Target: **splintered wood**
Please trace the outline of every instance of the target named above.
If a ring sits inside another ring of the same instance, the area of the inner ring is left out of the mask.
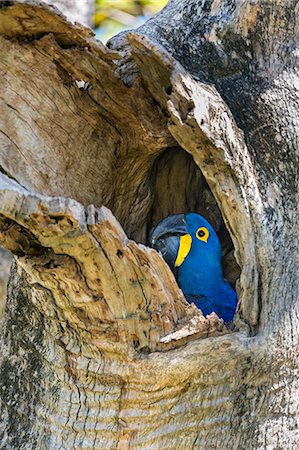
[[[1,201],[1,243],[17,255],[19,263],[27,273],[30,285],[37,283],[51,291],[57,306],[71,325],[91,332],[94,338],[110,342],[137,350],[149,351],[164,350],[182,345],[190,338],[215,335],[226,331],[223,321],[214,315],[204,318],[199,310],[186,302],[170,270],[158,253],[154,250],[128,239],[120,225],[108,208],[104,207],[98,209],[92,206],[85,208],[74,200],[59,198],[51,198],[29,193],[1,173],[0,197]]]

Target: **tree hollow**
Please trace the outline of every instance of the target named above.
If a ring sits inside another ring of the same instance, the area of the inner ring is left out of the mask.
[[[151,170],[152,205],[147,220],[147,226],[148,234],[161,220],[170,215],[190,212],[194,212],[199,214],[209,221],[215,230],[221,243],[223,259],[222,264],[225,278],[234,286],[240,275],[240,269],[234,257],[234,246],[231,238],[223,219],[220,209],[210,188],[204,176],[199,168],[195,163],[192,156],[179,147],[164,150],[155,160]]]

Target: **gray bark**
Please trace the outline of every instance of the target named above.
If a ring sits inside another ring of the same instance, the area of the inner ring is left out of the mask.
[[[12,255],[4,249],[0,247],[0,318],[2,315],[4,310],[6,298],[7,290],[7,285],[9,274],[10,267],[12,259]]]
[[[1,339],[0,397],[1,401],[1,448],[222,449],[296,449],[299,443],[298,320],[298,224],[297,220],[298,76],[296,61],[298,54],[298,6],[296,1],[171,0],[166,8],[137,31],[120,34],[104,48],[86,29],[69,24],[53,10],[32,2],[6,2],[0,10],[1,59],[0,66],[4,89],[1,94],[0,199],[0,243],[17,256],[11,276]],[[157,253],[145,246],[149,231],[164,215],[191,210],[206,214],[220,235],[226,272],[239,291],[239,304],[232,331],[214,314],[206,318],[193,306],[186,303],[168,267]]]

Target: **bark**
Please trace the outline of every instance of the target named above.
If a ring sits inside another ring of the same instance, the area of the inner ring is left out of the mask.
[[[246,449],[291,449],[299,446],[298,417],[298,277],[297,270],[298,226],[295,213],[298,200],[296,180],[298,137],[298,75],[296,71],[298,6],[295,1],[174,1],[137,31],[117,35],[106,47],[93,39],[91,30],[71,24],[49,6],[29,1],[1,3],[0,16],[2,94],[1,105],[0,243],[15,255],[1,340],[1,448],[55,448]],[[206,214],[218,232],[222,244],[224,270],[239,292],[239,305],[232,331],[214,314],[205,319],[193,305],[188,305],[166,264],[156,252],[146,246],[148,232],[164,215],[192,210]]]
[[[45,2],[54,5],[62,11],[70,21],[77,22],[81,23],[85,25],[91,26],[92,23],[93,5],[94,2],[89,0],[82,1],[70,0],[66,1],[54,0],[45,0]],[[9,270],[11,263],[12,257],[10,253],[6,251],[2,248],[0,248],[0,318],[2,314],[5,306],[7,287],[8,278],[9,274]]]
[[[2,315],[4,310],[6,298],[7,290],[7,285],[9,274],[10,267],[12,259],[12,255],[4,249],[0,247],[0,318]]]

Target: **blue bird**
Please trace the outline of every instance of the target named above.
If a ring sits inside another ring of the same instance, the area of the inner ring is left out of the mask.
[[[237,294],[223,277],[221,262],[221,246],[216,233],[207,220],[195,213],[188,213],[169,216],[157,225],[150,238],[151,246],[160,252],[174,273],[187,301],[196,305],[205,316],[213,311],[227,323],[232,321],[237,306]]]

